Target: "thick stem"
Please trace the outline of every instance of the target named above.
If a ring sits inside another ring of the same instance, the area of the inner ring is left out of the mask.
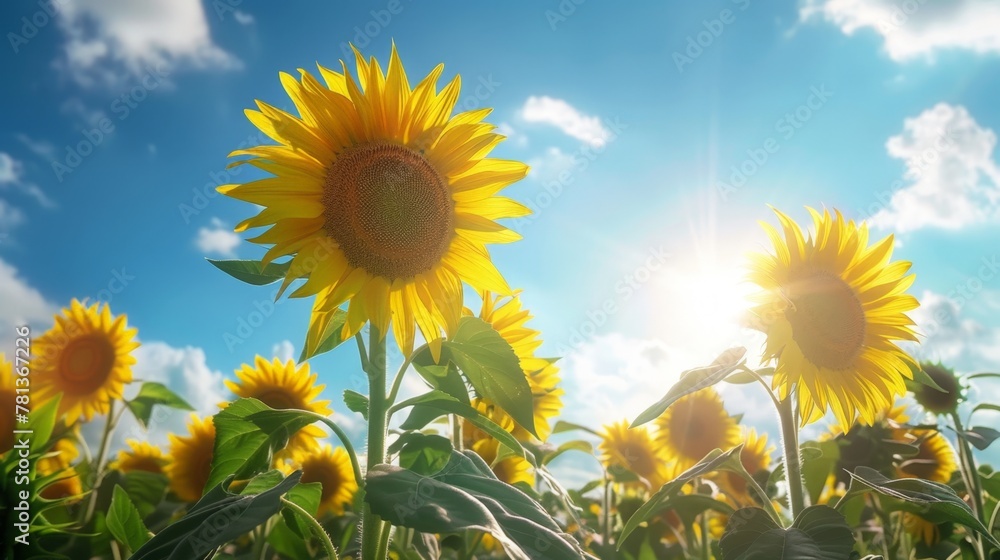
[[[335,548],[328,534],[322,526],[308,511],[282,496],[281,501],[284,506],[296,512],[300,518],[310,526],[314,534],[318,537],[322,544],[329,560],[338,560],[338,556]]]
[[[387,427],[386,362],[386,340],[379,332],[378,328],[370,323],[367,366],[369,387],[368,442],[367,465],[368,472],[377,465],[385,462]],[[362,540],[362,558],[376,560],[384,560],[386,555],[378,556],[382,541],[383,525],[382,519],[371,511],[371,507],[366,500],[363,511],[361,532]]]
[[[794,520],[806,507],[803,481],[801,471],[801,458],[798,443],[798,428],[794,412],[794,407],[791,394],[782,401],[779,409],[786,474],[792,518]]]

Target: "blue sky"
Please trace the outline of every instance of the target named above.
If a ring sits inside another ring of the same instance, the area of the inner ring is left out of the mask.
[[[290,109],[277,72],[337,65],[349,40],[384,62],[394,39],[412,80],[444,61],[446,77],[462,74],[461,107],[494,106],[493,120],[510,135],[494,154],[531,163],[533,174],[507,192],[537,210],[536,214],[513,224],[525,240],[492,249],[495,262],[532,310],[549,354],[562,356],[567,419],[592,424],[634,415],[668,388],[681,370],[703,364],[729,345],[760,342],[734,325],[746,251],[766,247],[757,220],[774,220],[767,203],[805,220],[804,206],[839,208],[850,218],[869,219],[878,236],[897,233],[897,258],[912,260],[918,279],[912,291],[925,304],[915,315],[926,336],[920,355],[944,359],[964,372],[995,369],[1000,361],[1000,272],[997,268],[1000,186],[996,133],[1000,126],[1000,38],[1000,7],[988,1],[874,0],[787,2],[736,1],[611,3],[594,0],[524,1],[482,6],[424,4],[403,0],[335,6],[331,3],[167,0],[124,6],[112,0],[55,0],[54,4],[17,1],[0,5],[8,44],[1,48],[5,74],[0,150],[0,339],[9,348],[13,324],[30,323],[38,335],[51,325],[51,313],[74,297],[103,298],[138,327],[143,344],[136,375],[168,381],[205,411],[227,394],[220,380],[256,354],[297,355],[306,327],[309,301],[270,302],[275,289],[241,285],[208,265],[203,258],[258,258],[263,251],[231,234],[231,226],[251,214],[251,206],[214,195],[214,186],[251,176],[226,171],[226,154],[242,145],[266,142],[242,114],[257,98]],[[339,413],[341,390],[359,387],[355,350],[347,346],[312,362]],[[774,423],[763,396],[745,387],[726,387],[729,408],[765,429]],[[248,332],[237,329],[258,312],[265,318]],[[226,343],[227,333],[242,337],[241,344]],[[170,417],[164,430],[183,421]]]

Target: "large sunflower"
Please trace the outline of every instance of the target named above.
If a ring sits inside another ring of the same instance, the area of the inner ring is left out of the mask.
[[[540,440],[545,441],[551,433],[552,427],[549,420],[558,416],[563,407],[562,396],[564,392],[558,385],[560,381],[559,372],[552,359],[536,357],[535,353],[542,343],[539,331],[530,328],[525,325],[532,317],[527,309],[522,309],[520,298],[516,295],[502,302],[502,297],[486,292],[482,292],[483,303],[479,317],[489,323],[511,346],[518,358],[532,391],[535,429]],[[532,435],[518,424],[512,432],[518,439],[525,440],[533,439]]]
[[[59,410],[68,425],[81,418],[88,421],[95,415],[107,413],[112,400],[122,398],[124,385],[132,381],[131,367],[136,361],[131,354],[140,344],[134,340],[136,329],[128,328],[126,315],[113,317],[107,304],[95,304],[89,307],[74,299],[61,315],[56,315],[54,327],[36,339],[34,343],[33,378],[36,399],[43,401],[62,393]]]
[[[840,213],[819,212],[810,208],[816,231],[806,239],[800,227],[786,215],[775,210],[784,231],[784,239],[772,225],[761,223],[774,244],[775,254],[753,254],[750,279],[763,289],[754,311],[760,328],[768,335],[763,359],[777,361],[773,382],[783,399],[796,387],[802,423],[815,421],[831,409],[841,425],[848,426],[859,416],[865,424],[873,424],[878,412],[890,406],[895,396],[905,393],[904,378],[912,378],[912,359],[896,345],[895,340],[917,340],[907,313],[920,305],[914,297],[904,293],[914,281],[914,275],[906,275],[911,263],[903,261],[889,263],[894,242],[891,235],[869,247],[867,225],[846,221]]]
[[[346,505],[350,505],[358,488],[348,453],[341,447],[334,448],[327,444],[315,447],[301,457],[300,466],[303,474],[301,479],[302,483],[319,482],[322,488],[319,513],[331,512],[335,515],[342,514]]]
[[[680,398],[674,403],[655,421],[657,426],[656,441],[662,448],[664,455],[674,461],[677,472],[688,469],[704,458],[708,453],[717,448],[725,451],[740,443],[740,430],[738,424],[726,411],[721,397],[713,388],[709,387]]]
[[[115,460],[109,467],[124,473],[142,471],[157,474],[163,474],[167,461],[160,448],[147,442],[130,439],[125,442],[129,448],[120,450]]]
[[[171,490],[184,501],[194,502],[201,498],[210,474],[215,436],[215,428],[211,415],[201,419],[193,413],[188,424],[189,436],[179,436],[169,433],[170,447],[170,458],[165,470],[170,482]]]
[[[317,399],[326,385],[317,385],[318,374],[310,374],[309,364],[304,363],[297,367],[293,361],[289,360],[283,364],[277,357],[272,362],[258,355],[254,361],[254,365],[244,364],[235,372],[238,382],[225,379],[226,386],[239,397],[257,399],[273,409],[294,409],[310,411],[325,416],[332,414],[332,410],[328,406],[330,401]],[[289,438],[286,448],[277,454],[276,459],[283,459],[317,446],[317,439],[325,436],[324,431],[317,426],[310,425],[298,431]]]
[[[13,431],[16,429],[14,412],[11,408],[11,403],[14,403],[17,394],[15,388],[15,378],[12,363],[7,361],[4,353],[0,353],[0,402],[4,403],[4,412],[0,417],[0,456],[12,448],[15,440]]]
[[[631,472],[648,482],[653,490],[670,480],[672,473],[667,465],[668,458],[662,453],[662,447],[656,445],[646,426],[629,429],[629,421],[624,420],[604,426],[598,448],[601,453],[600,459],[606,470],[611,474]]]
[[[356,333],[368,319],[383,335],[391,324],[397,341],[405,355],[411,352],[417,326],[427,341],[440,340],[442,330],[453,333],[462,312],[462,281],[480,289],[510,294],[509,287],[491,261],[485,245],[515,241],[521,237],[493,220],[527,215],[531,212],[523,205],[494,194],[525,176],[528,168],[522,163],[484,157],[504,138],[483,120],[492,110],[482,109],[452,115],[461,85],[458,76],[439,92],[436,85],[444,66],[440,65],[412,89],[394,45],[386,73],[374,58],[367,60],[355,49],[357,80],[342,61],[342,73],[319,67],[325,86],[303,69],[299,79],[283,73],[279,78],[300,115],[294,116],[258,100],[259,111],[247,110],[248,119],[279,144],[235,150],[230,156],[252,156],[243,161],[270,173],[273,177],[219,188],[220,193],[265,207],[259,214],[238,224],[237,231],[270,225],[270,229],[250,241],[272,245],[263,261],[294,255],[281,289],[297,278],[309,278],[291,297],[316,296],[307,339],[309,348],[318,344],[338,307],[349,301],[347,321],[341,333],[344,339]]]
[[[897,468],[899,476],[905,478],[917,478],[947,484],[958,468],[955,453],[948,441],[941,433],[935,430],[911,430],[905,440],[915,444],[918,450],[915,455],[904,458]]]

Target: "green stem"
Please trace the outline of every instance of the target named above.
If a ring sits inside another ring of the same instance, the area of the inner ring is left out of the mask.
[[[779,414],[781,423],[782,437],[785,465],[792,520],[796,519],[805,508],[805,499],[803,481],[801,471],[801,458],[798,443],[798,429],[795,417],[792,397],[790,395],[780,403]]]
[[[953,411],[951,415],[957,435],[958,451],[961,468],[967,491],[970,495],[975,515],[980,521],[984,521],[985,511],[982,495],[983,493],[973,454],[965,435],[963,424],[957,411]],[[978,535],[973,535],[972,540],[979,558],[987,558],[983,541]]]
[[[385,461],[387,429],[386,362],[386,340],[375,325],[369,323],[368,366],[367,371],[369,382],[368,445],[367,464],[368,471]],[[382,556],[378,556],[382,544],[383,520],[373,512],[366,499],[363,510],[361,535],[362,539],[362,559],[382,560],[386,558],[384,551]]]
[[[116,413],[115,406],[117,401],[112,400],[109,407],[105,424],[96,459],[94,481],[90,496],[83,520],[83,527],[86,527],[90,522],[95,512],[99,491],[104,479],[104,469],[106,465],[111,436],[124,408]]]
[[[964,436],[965,430],[957,412],[953,412],[952,417],[958,437],[958,441],[960,448],[959,457],[963,465],[968,481],[972,485],[967,488],[972,497],[972,501],[977,516],[982,521],[986,521],[983,518],[985,511],[982,496],[982,488],[976,467],[975,460],[968,442]]]
[[[387,521],[383,521],[380,530],[380,539],[378,547],[376,551],[376,558],[380,559],[388,557],[389,542],[392,534],[392,525]]]
[[[603,521],[602,526],[603,531],[602,538],[602,545],[609,546],[611,537],[611,514],[612,496],[613,482],[609,476],[605,481],[604,496],[602,512]]]
[[[338,556],[335,548],[328,534],[319,522],[305,509],[284,497],[281,497],[281,501],[284,506],[294,511],[303,520],[309,525],[322,544],[329,560],[338,560]]]
[[[701,530],[701,551],[703,560],[711,560],[710,546],[709,543],[710,540],[708,519],[707,512],[701,514],[700,518]]]

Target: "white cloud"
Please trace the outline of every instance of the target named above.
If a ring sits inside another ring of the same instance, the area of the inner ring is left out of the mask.
[[[74,0],[66,3],[58,13],[59,24],[66,36],[64,51],[56,65],[83,86],[120,85],[124,77],[144,75],[151,69],[168,74],[181,65],[200,69],[239,67],[237,59],[213,43],[202,1],[198,0],[152,0],[141,2],[126,0]]]
[[[218,218],[212,218],[211,223],[211,227],[203,227],[199,229],[196,239],[196,245],[202,252],[216,254],[229,257],[235,256],[235,249],[241,243],[241,238],[237,235]]]
[[[293,343],[289,340],[284,340],[272,346],[272,355],[284,362],[296,359]]]
[[[250,25],[254,23],[255,19],[252,15],[247,13],[240,10],[236,10],[233,14],[234,18],[239,24],[244,25]]]
[[[564,100],[552,98],[547,96],[530,96],[520,111],[520,116],[525,122],[549,124],[556,127],[566,134],[591,145],[602,145],[611,138],[611,132],[603,125],[598,117],[583,114]]]
[[[41,334],[40,328],[47,328],[52,322],[52,316],[59,311],[57,306],[47,301],[39,291],[31,286],[19,274],[16,268],[0,259],[0,307],[3,311],[0,316],[0,350],[9,354],[13,350],[14,328],[20,326],[29,325],[36,334]]]
[[[37,156],[47,160],[51,160],[55,158],[56,152],[56,146],[50,142],[43,140],[36,140],[24,134],[17,134],[16,137],[26,148]]]
[[[0,199],[0,235],[4,236],[24,222],[24,215],[18,208],[11,206],[5,199]],[[0,244],[3,242],[3,238],[0,237]]]
[[[870,219],[873,226],[905,232],[925,227],[953,229],[997,217],[997,204],[1000,200],[1000,167],[992,156],[998,140],[994,131],[980,126],[964,107],[940,103],[915,117],[905,120],[903,132],[889,139],[886,146],[890,156],[905,161],[906,169],[904,180],[885,206]]]
[[[53,207],[54,204],[37,185],[24,179],[24,167],[21,161],[14,158],[9,154],[4,152],[0,152],[0,189],[4,189],[8,187],[13,187],[36,200],[41,205],[45,207]]]
[[[821,17],[839,27],[843,33],[850,35],[861,29],[870,29],[882,36],[885,50],[892,59],[900,61],[921,57],[930,57],[939,50],[960,49],[980,53],[1000,53],[1000,35],[995,31],[1000,24],[1000,4],[992,0],[958,0],[950,1],[912,0],[903,3],[898,0],[807,0],[800,11],[801,18]]]

